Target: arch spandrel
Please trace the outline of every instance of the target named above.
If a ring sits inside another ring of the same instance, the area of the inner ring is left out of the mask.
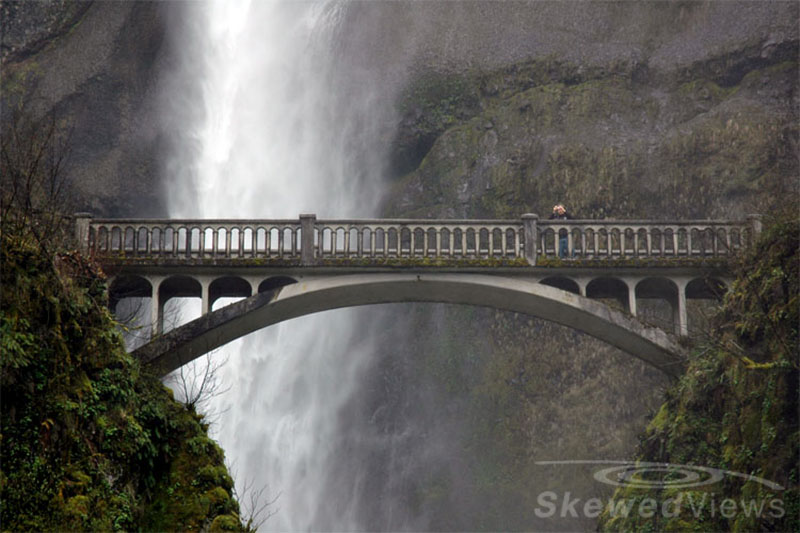
[[[152,365],[165,374],[216,348],[259,329],[290,319],[331,309],[383,303],[418,302],[450,303],[483,306],[527,314],[555,322],[585,332],[653,365],[670,375],[678,375],[683,369],[684,360],[683,350],[673,338],[658,328],[646,327],[635,319],[598,302],[555,288],[528,281],[503,277],[475,274],[372,274],[368,276],[354,275],[319,278],[285,286],[273,293],[261,293],[208,314],[152,341],[135,352],[146,364]]]

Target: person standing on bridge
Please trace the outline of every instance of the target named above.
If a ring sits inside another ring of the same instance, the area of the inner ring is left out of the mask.
[[[559,246],[558,255],[562,259],[568,256],[568,234],[566,228],[559,231],[558,239],[559,237]],[[561,219],[565,220],[573,218],[572,217],[562,204],[557,204],[553,207],[553,211],[549,218],[550,219]]]

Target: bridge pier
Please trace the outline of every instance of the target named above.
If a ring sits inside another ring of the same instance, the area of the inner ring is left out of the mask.
[[[210,287],[211,281],[207,279],[200,279],[201,289],[201,316],[209,313],[211,309],[212,304],[210,296]]]
[[[637,316],[636,288],[636,282],[629,279],[624,279],[625,283],[628,289],[628,311],[633,317]]]
[[[154,276],[148,278],[151,285],[151,312],[150,316],[151,326],[151,338],[159,335],[163,333],[163,305],[159,297],[160,285],[164,278],[160,276]]]
[[[678,290],[676,305],[673,308],[673,320],[676,334],[682,337],[686,337],[689,335],[688,326],[688,318],[687,307],[686,290],[689,280],[684,278],[679,278],[672,280],[677,284]]]

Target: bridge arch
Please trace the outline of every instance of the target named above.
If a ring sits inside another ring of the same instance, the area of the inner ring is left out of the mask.
[[[166,303],[169,299],[177,297],[193,297],[202,298],[202,285],[197,279],[191,276],[183,275],[173,275],[163,280],[159,286],[159,299],[162,305]]]
[[[605,299],[612,299],[618,301],[625,310],[631,311],[630,295],[630,290],[627,284],[619,278],[607,276],[593,278],[586,286],[586,295],[588,298]]]
[[[252,296],[252,288],[250,283],[241,277],[235,276],[225,276],[214,279],[209,285],[209,300],[208,305],[210,309],[219,298],[229,297],[236,298],[246,298]]]
[[[141,276],[130,274],[131,275],[116,276],[110,284],[108,292],[109,296],[109,309],[114,312],[118,303],[123,299],[128,298],[148,298],[152,297],[152,285],[149,280]]]
[[[271,293],[261,293],[208,314],[155,339],[133,352],[145,363],[165,374],[220,346],[259,329],[297,317],[332,309],[382,303],[419,302],[437,302],[482,306],[522,313],[556,322],[589,334],[653,365],[670,375],[679,375],[684,365],[684,351],[673,338],[662,330],[644,325],[635,318],[584,297],[536,282],[504,277],[478,274],[428,274],[398,273],[323,277],[283,286]]]
[[[687,298],[696,299],[711,299],[720,300],[727,289],[726,285],[722,280],[711,277],[706,278],[697,278],[692,280],[686,285],[685,292]]]
[[[553,276],[542,279],[540,282],[541,284],[553,287],[576,294],[580,294],[580,288],[577,282],[567,277],[561,276]]]

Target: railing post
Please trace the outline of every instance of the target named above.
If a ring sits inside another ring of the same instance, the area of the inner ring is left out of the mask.
[[[763,228],[763,215],[759,214],[747,214],[747,220],[750,227],[751,233],[751,237],[752,241],[747,244],[752,245],[756,241],[761,232]]]
[[[74,235],[78,249],[84,255],[88,254],[89,250],[89,228],[92,217],[90,213],[81,212],[74,214],[75,226],[75,233]]]
[[[309,266],[314,264],[314,258],[315,254],[314,245],[314,227],[316,219],[316,214],[300,214],[301,238],[301,264],[304,266]]]
[[[538,237],[537,224],[539,216],[536,214],[527,213],[522,216],[524,235],[524,251],[526,259],[530,265],[535,266],[537,259]]]

